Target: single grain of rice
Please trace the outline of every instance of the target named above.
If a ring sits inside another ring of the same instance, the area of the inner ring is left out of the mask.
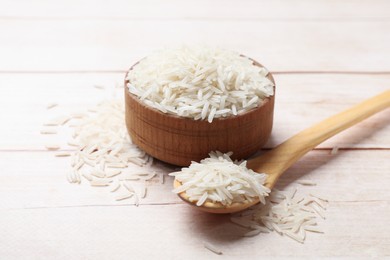
[[[204,241],[203,244],[205,248],[218,255],[222,255],[224,253],[214,245],[209,242]]]
[[[317,184],[315,182],[308,180],[298,180],[297,183],[305,186],[316,186]]]
[[[51,103],[46,106],[47,109],[51,109],[59,105],[56,103]]]

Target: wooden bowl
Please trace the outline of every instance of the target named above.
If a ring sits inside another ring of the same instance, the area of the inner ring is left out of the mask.
[[[196,120],[163,113],[145,104],[136,96],[130,93],[127,87],[127,73],[125,79],[125,116],[127,129],[134,143],[146,152],[159,160],[172,164],[182,166],[186,166],[190,165],[191,161],[199,161],[204,158],[208,157],[209,151],[217,151],[225,152],[233,151],[232,159],[243,159],[248,157],[257,152],[267,141],[271,133],[273,122],[274,101],[275,95],[265,99],[262,105],[258,107],[236,116],[231,116],[224,118],[214,118],[211,124],[205,120]],[[274,80],[270,72],[267,77],[275,84]],[[263,67],[262,65],[254,61],[254,65]],[[138,64],[137,63],[131,67],[129,71]]]

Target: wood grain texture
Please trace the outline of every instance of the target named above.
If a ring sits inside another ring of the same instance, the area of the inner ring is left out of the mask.
[[[362,21],[343,22],[293,21],[284,22],[278,21],[217,21],[197,20],[161,21],[151,20],[117,21],[113,20],[105,21],[86,20],[76,21],[42,21],[6,20],[0,22],[0,71],[120,71],[125,72],[130,66],[156,49],[160,49],[165,46],[185,44],[202,44],[215,45],[234,50],[260,61],[272,72],[307,71],[390,72],[389,48],[390,44],[389,22],[379,21],[366,22]]]
[[[321,222],[320,227],[325,231],[325,235],[308,233],[307,242],[303,245],[274,233],[264,234],[251,238],[241,237],[247,230],[231,224],[226,217],[216,217],[191,210],[186,205],[145,206],[141,208],[127,207],[90,207],[51,209],[15,210],[1,211],[0,220],[7,224],[2,227],[2,235],[0,239],[0,254],[10,260],[23,258],[38,259],[40,255],[53,259],[67,259],[71,258],[88,259],[221,259],[203,247],[203,241],[208,241],[223,251],[223,257],[229,259],[251,259],[255,256],[271,257],[343,257],[347,255],[351,257],[364,258],[374,257],[381,258],[389,255],[390,242],[388,236],[389,226],[384,224],[389,213],[389,202],[338,202],[331,205],[326,214],[328,220]],[[374,208],[382,210],[382,214],[373,214],[366,208]]]
[[[203,241],[209,241],[221,249],[226,257],[243,257],[251,260],[255,256],[329,256],[384,256],[389,254],[388,226],[384,225],[390,213],[390,194],[387,189],[390,179],[387,162],[390,158],[389,151],[341,151],[335,155],[330,155],[328,151],[313,151],[296,164],[281,179],[276,188],[290,190],[295,187],[299,189],[299,194],[313,193],[330,200],[330,205],[326,215],[327,220],[320,222],[320,228],[326,231],[324,235],[308,234],[307,242],[303,245],[273,233],[265,234],[252,238],[241,238],[246,230],[233,225],[223,216],[212,216],[196,211],[185,205],[171,191],[171,180],[169,176],[164,185],[155,184],[150,186],[147,198],[143,200],[138,208],[128,202],[115,202],[111,194],[104,189],[68,184],[65,179],[68,163],[66,159],[53,158],[52,152],[0,152],[0,166],[2,170],[0,186],[0,222],[7,225],[1,225],[0,254],[8,259],[18,259],[30,256],[46,256],[58,259],[74,256],[87,258],[104,259],[108,256],[124,258],[130,255],[144,259],[153,258],[158,253],[160,259],[188,259],[215,256],[203,247]],[[317,183],[316,187],[301,187],[296,181],[302,179],[308,179]],[[15,250],[22,245],[24,250]],[[156,244],[151,250],[150,244]],[[281,252],[280,247],[287,249]],[[381,214],[372,214],[377,211]]]
[[[0,152],[0,166],[3,170],[0,176],[0,210],[17,210],[47,208],[88,207],[111,206],[115,207],[134,206],[132,201],[115,201],[114,196],[106,187],[92,188],[83,180],[81,185],[71,185],[66,180],[66,173],[70,170],[69,158],[55,158],[53,152],[12,151],[14,152]],[[361,151],[357,150],[347,151],[340,150],[336,155],[331,155],[329,151],[312,151],[291,167],[279,180],[276,188],[289,190],[297,187],[302,194],[307,194],[311,192],[335,202],[378,201],[390,201],[390,194],[387,189],[390,178],[388,172],[388,162],[390,158],[390,154],[388,150],[370,151]],[[149,186],[148,196],[140,201],[140,205],[160,205],[185,204],[172,191],[173,177],[166,176],[165,184],[161,185],[158,181],[153,181]],[[178,168],[158,162],[153,170],[166,174]],[[304,187],[298,184],[297,180],[312,180],[318,186]],[[139,167],[131,166],[130,170],[139,171]],[[188,211],[192,211],[188,206],[184,205]]]
[[[390,110],[384,111],[321,144],[318,149],[310,152],[288,170],[278,181],[277,188],[290,190],[296,187],[304,194],[315,193],[330,200],[330,206],[320,227],[325,231],[325,235],[309,234],[306,243],[302,245],[273,233],[245,239],[241,237],[246,231],[229,223],[227,219],[193,211],[173,194],[169,176],[163,186],[153,182],[147,197],[137,209],[131,202],[114,202],[112,195],[103,189],[67,184],[65,176],[69,165],[66,158],[53,158],[53,152],[45,151],[44,144],[51,141],[61,143],[61,150],[72,149],[65,144],[71,132],[61,128],[57,136],[40,136],[39,131],[43,122],[59,114],[87,108],[102,99],[112,97],[112,91],[98,91],[91,86],[121,84],[126,68],[162,45],[205,42],[236,50],[262,61],[274,74],[278,88],[275,109],[274,128],[266,148],[274,147],[296,133],[364,99],[389,89],[390,75],[389,0],[362,1],[296,0],[257,1],[214,0],[164,1],[154,0],[70,1],[56,2],[48,0],[19,1],[3,0],[0,4],[0,258],[9,260],[16,259],[215,259],[221,259],[203,247],[203,240],[213,243],[225,253],[222,257],[229,259],[282,258],[292,257],[314,259],[319,257],[366,258],[384,258],[390,255],[389,225],[390,211],[389,175],[390,161]],[[316,182],[317,186],[304,188],[295,181],[306,179]],[[166,173],[175,169],[158,162],[156,170]],[[61,104],[48,112],[46,105],[54,101]],[[342,149],[334,156],[329,153],[335,145]],[[122,98],[123,89],[117,97]]]
[[[0,19],[25,20],[132,20],[140,19],[167,20],[192,20],[196,19],[213,20],[277,20],[281,21],[296,20],[340,21],[361,20],[366,21],[389,20],[390,16],[389,12],[390,6],[389,2],[385,0],[359,1],[359,0],[336,1],[318,0],[314,2],[310,0],[292,0],[288,1],[280,0],[273,1],[259,0],[246,0],[244,5],[236,1],[215,0],[211,1],[205,0],[191,0],[185,1],[169,0],[165,1],[153,0],[117,0],[110,2],[103,1],[85,0],[81,2],[76,0],[69,0],[65,2],[55,3],[49,0],[23,1],[22,5],[20,1],[3,0],[0,12]]]

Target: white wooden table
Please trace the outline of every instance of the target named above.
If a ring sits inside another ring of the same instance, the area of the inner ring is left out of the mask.
[[[239,51],[261,62],[273,72],[277,83],[277,92],[274,129],[267,148],[271,148],[297,132],[360,101],[390,88],[390,2],[385,0],[311,1],[258,1],[208,0],[188,1],[129,0],[107,1],[46,1],[2,1],[0,6],[0,259],[201,259],[234,258],[247,259],[294,256],[299,257],[382,257],[390,255],[390,109],[384,111],[322,144],[290,169],[280,181],[279,188],[290,189],[297,186],[296,179],[311,179],[319,184],[314,187],[299,187],[302,193],[314,192],[331,200],[325,221],[320,224],[325,234],[309,234],[304,245],[272,233],[249,238],[241,238],[245,230],[230,223],[227,216],[218,216],[201,213],[187,206],[170,192],[172,179],[167,177],[164,185],[157,183],[150,186],[147,197],[138,208],[128,202],[116,203],[107,191],[85,185],[70,185],[64,176],[69,169],[69,160],[56,158],[43,147],[49,139],[65,143],[67,132],[50,138],[39,134],[42,123],[56,113],[71,109],[83,109],[105,98],[104,94],[93,88],[95,84],[109,86],[122,82],[126,69],[140,58],[165,45],[185,43],[205,43]],[[218,256],[203,248],[203,240],[219,247],[225,254]],[[58,101],[60,107],[47,111],[46,104]],[[330,156],[330,150],[335,146],[341,147],[338,154]],[[166,165],[156,166],[168,172]]]

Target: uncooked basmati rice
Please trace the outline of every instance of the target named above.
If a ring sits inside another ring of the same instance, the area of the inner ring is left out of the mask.
[[[145,183],[144,183],[140,189],[140,196],[141,198],[145,198],[147,193],[147,189]]]
[[[116,183],[112,185],[112,189],[109,191],[113,192],[117,191],[121,186],[120,182],[118,181],[113,181]]]
[[[245,237],[252,237],[257,235],[263,232],[262,231],[261,229],[254,229],[244,234]]]
[[[306,227],[305,225],[303,229],[306,231],[308,231],[318,233],[324,233],[322,230],[317,227],[308,225]]]
[[[91,182],[90,183],[91,186],[109,186],[112,181],[113,180],[98,178],[93,178]]]
[[[180,193],[185,191],[190,201],[197,201],[196,205],[201,207],[206,201],[213,202],[218,202],[224,205],[229,205],[235,202],[250,202],[258,198],[264,204],[265,198],[271,190],[264,186],[267,175],[262,173],[256,173],[246,167],[246,161],[232,161],[231,157],[232,152],[224,154],[217,151],[209,154],[210,157],[200,161],[200,163],[192,162],[190,166],[178,172],[169,173],[170,176],[174,176],[182,185],[174,190],[175,193]]]
[[[218,255],[222,255],[224,253],[214,245],[209,242],[204,241],[203,244],[205,248]]]
[[[47,109],[51,109],[59,105],[56,103],[49,103],[46,107]]]
[[[50,120],[46,123],[44,124],[50,126],[48,125],[56,126],[63,125],[68,122],[71,118],[72,117],[66,116],[60,116],[55,118],[54,118]]]
[[[330,202],[328,200],[318,196],[319,195],[315,195],[310,193],[309,195],[312,197],[313,197],[325,202]]]
[[[72,155],[68,152],[59,152],[54,155],[57,157],[68,157]]]
[[[84,113],[72,113],[71,112],[70,117],[78,119],[86,117],[88,117],[88,115]]]
[[[115,198],[117,199],[115,200],[119,201],[124,200],[130,198],[134,196],[134,193],[127,193],[123,194],[121,194]]]
[[[164,173],[159,173],[159,182],[160,184],[164,184],[165,182],[165,177]]]
[[[264,99],[274,94],[274,83],[267,78],[268,71],[264,68],[254,65],[252,60],[235,52],[217,48],[205,47],[187,47],[178,48],[159,51],[143,59],[130,70],[127,77],[129,91],[146,104],[162,112],[195,119],[207,120],[211,123],[214,118],[225,117],[239,114],[261,105]]]
[[[122,173],[122,171],[120,170],[116,170],[112,171],[106,171],[105,177],[110,178],[114,177]]]
[[[43,129],[39,132],[42,134],[57,134],[57,130],[53,129]]]
[[[338,153],[339,147],[338,146],[334,146],[331,151],[330,154],[332,155],[336,155]]]
[[[306,231],[320,233],[324,232],[316,226],[318,225],[317,216],[324,218],[324,211],[326,208],[324,203],[322,203],[323,209],[320,209],[317,201],[306,197],[302,197],[298,198],[295,196],[296,192],[289,192],[273,189],[266,201],[266,205],[256,205],[243,212],[232,214],[231,221],[236,224],[252,230],[244,234],[244,236],[254,236],[268,229],[270,231],[275,231],[281,235],[285,235],[301,243],[303,243],[306,237]],[[258,231],[259,227],[263,229]]]
[[[67,115],[55,117],[44,124],[54,126],[62,127],[62,125],[69,126],[69,120],[73,126],[73,139],[68,141],[68,145],[77,150],[73,152],[60,151],[55,154],[56,157],[70,157],[71,170],[67,173],[67,178],[70,183],[81,183],[81,175],[91,186],[102,187],[110,186],[110,190],[114,192],[118,191],[121,192],[121,187],[125,187],[123,177],[129,174],[128,166],[133,164],[143,167],[147,167],[151,166],[153,162],[153,158],[133,144],[127,132],[124,120],[124,105],[122,99],[114,99],[104,101],[95,106],[88,109],[89,112],[74,112]],[[128,194],[119,196],[120,201],[132,197],[137,197],[134,201],[137,206],[140,198],[146,197],[146,190],[145,181],[149,181],[155,177],[155,172],[143,172],[133,172],[131,176],[136,177],[132,181],[140,181],[142,187],[139,191],[139,195],[128,196]],[[42,134],[54,134],[58,131],[53,128],[48,128],[41,131]],[[59,145],[47,145],[46,148],[50,150],[59,149]],[[104,87],[99,87],[100,90],[104,90]]]
[[[315,182],[308,180],[298,180],[297,183],[305,186],[316,186],[317,184]]]
[[[56,144],[47,144],[45,145],[46,149],[51,150],[56,150],[60,149],[60,146]]]
[[[86,173],[82,173],[82,175],[86,180],[91,182],[93,179],[93,178],[90,174]]]

